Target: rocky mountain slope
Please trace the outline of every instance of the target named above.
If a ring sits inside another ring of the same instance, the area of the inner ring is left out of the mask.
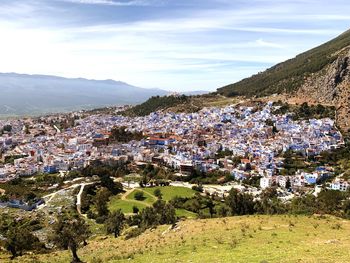
[[[321,103],[336,106],[337,112],[337,122],[339,127],[346,132],[350,127],[350,59],[350,30],[345,32],[336,38],[320,46],[299,55],[294,58],[279,64],[263,72],[241,81],[218,89],[218,93],[227,96],[234,96],[241,95],[250,97],[257,96],[268,96],[274,94],[288,94],[289,100],[292,96],[297,102],[304,101],[315,103]]]
[[[344,130],[348,130],[350,127],[350,58],[350,40],[349,45],[332,55],[338,58],[333,62],[326,66],[321,70],[307,78],[301,86],[294,94],[295,97],[303,98],[303,97],[311,99],[319,103],[328,104],[336,106],[337,112],[337,124]]]

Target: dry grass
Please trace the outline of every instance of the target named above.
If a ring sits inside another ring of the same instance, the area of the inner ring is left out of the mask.
[[[96,237],[89,241],[89,245],[79,250],[79,256],[86,262],[228,262],[349,262],[350,254],[350,221],[334,218],[329,218],[298,216],[249,216],[202,220],[188,220],[180,222],[177,228],[171,229],[167,226],[162,226],[154,230],[149,230],[135,239],[125,240],[121,238],[115,239],[111,237],[101,236]],[[11,262],[69,262],[70,256],[67,251],[61,251],[45,255],[28,255]],[[1,255],[0,262],[8,262],[8,255]]]

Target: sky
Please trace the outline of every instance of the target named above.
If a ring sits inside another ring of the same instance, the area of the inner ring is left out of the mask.
[[[123,81],[136,86],[148,88],[159,88],[174,91],[213,90],[259,72],[277,63],[281,62],[331,39],[350,28],[350,0],[237,0],[38,0],[0,0],[0,72],[11,72],[31,74],[44,74],[75,78],[80,77],[92,79],[111,79]]]

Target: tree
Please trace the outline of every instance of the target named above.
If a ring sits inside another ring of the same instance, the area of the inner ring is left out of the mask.
[[[12,126],[10,125],[6,125],[3,127],[3,131],[10,132],[12,131]]]
[[[106,221],[106,225],[107,233],[109,234],[114,233],[114,236],[117,237],[121,234],[120,233],[124,226],[125,222],[125,216],[120,209],[114,212],[109,215],[107,220]]]
[[[255,203],[252,196],[253,195],[238,192],[238,190],[233,188],[234,189],[231,189],[228,196],[226,197],[225,202],[226,204],[229,208],[232,215],[241,215],[254,214],[255,212],[255,207],[254,209]]]
[[[313,195],[305,195],[305,196],[293,198],[290,205],[290,211],[294,214],[314,214],[316,211],[316,197]]]
[[[101,188],[97,193],[94,199],[94,202],[98,215],[101,216],[99,217],[108,215],[108,206],[107,206],[111,193],[107,188]]]
[[[85,220],[77,216],[67,215],[61,215],[53,226],[53,233],[51,237],[51,241],[58,247],[65,249],[69,249],[72,254],[72,263],[81,262],[77,254],[77,251],[80,244],[86,241],[90,234],[90,232]]]
[[[33,235],[31,231],[34,229],[40,228],[40,223],[35,219],[28,221],[25,219],[15,219],[11,216],[7,214],[0,214],[0,245],[9,251],[12,255],[12,260],[17,256],[22,255],[23,252],[28,251],[32,251],[45,248],[44,246],[35,235]]]
[[[176,215],[174,206],[170,204],[168,204],[164,201],[159,199],[153,204],[153,207],[155,211],[159,216],[160,214],[159,223],[160,224],[174,224],[176,221]]]
[[[286,206],[278,199],[278,195],[277,188],[275,187],[270,187],[263,190],[260,196],[261,196],[261,201],[256,203],[255,209],[260,213],[269,214],[280,214],[285,212],[286,208]]]
[[[20,257],[24,251],[27,251],[34,250],[39,247],[43,247],[42,246],[38,238],[31,233],[26,227],[17,226],[15,225],[16,226],[11,226],[6,235],[5,247],[12,255],[11,259],[13,259],[19,255]]]
[[[342,200],[344,199],[344,195],[342,192],[335,190],[323,190],[318,194],[317,201],[320,212],[322,212],[327,214],[331,214],[341,208]]]
[[[206,206],[209,210],[210,216],[212,218],[215,212],[215,205],[212,199],[208,198],[207,200],[206,198]]]
[[[139,208],[137,206],[133,206],[132,209],[134,214],[137,214],[139,212]]]
[[[111,177],[107,175],[104,175],[100,177],[101,182],[101,186],[106,188],[112,193],[115,195],[123,191],[123,186],[119,183],[115,183]]]
[[[346,200],[343,204],[344,217],[348,219],[350,218],[350,200]]]
[[[221,217],[225,217],[229,215],[229,210],[230,210],[228,206],[226,204],[222,204],[224,205],[220,205],[216,210],[216,213]]]
[[[286,189],[290,189],[291,187],[291,182],[289,178],[288,178],[286,182],[286,186],[285,187]]]
[[[140,201],[144,200],[145,199],[144,194],[142,191],[136,191],[134,195],[134,199]]]
[[[159,199],[162,199],[162,193],[160,189],[158,188],[157,187],[154,191],[154,195]]]
[[[141,217],[140,223],[141,227],[145,229],[153,227],[159,225],[160,219],[160,215],[156,213],[155,209],[152,207],[145,207],[140,213],[140,219]]]

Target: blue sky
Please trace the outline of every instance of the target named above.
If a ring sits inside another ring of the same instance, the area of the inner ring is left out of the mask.
[[[327,1],[323,0],[253,0],[249,1],[221,0],[22,0],[0,0],[0,72],[11,72],[35,74],[48,74],[69,77],[81,77],[95,79],[112,79],[124,81],[137,86],[149,88],[154,87],[176,91],[203,90],[214,90],[219,87],[240,80],[329,40],[350,28],[350,1],[342,0]]]

